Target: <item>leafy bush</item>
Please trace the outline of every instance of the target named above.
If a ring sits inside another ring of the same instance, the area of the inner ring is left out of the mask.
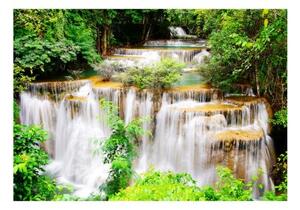
[[[14,10],[14,89],[15,93],[19,93],[25,88],[27,84],[33,80],[40,74],[44,74],[55,71],[61,70],[65,71],[68,63],[78,60],[84,61],[90,65],[100,60],[100,57],[95,48],[96,44],[93,30],[86,22],[77,10],[47,10],[29,9],[27,10]]]
[[[80,50],[80,47],[75,45],[72,41],[64,39],[59,41],[55,40],[45,40],[40,38],[33,34],[25,36],[15,38],[14,43],[15,64],[16,64],[25,69],[35,70],[39,70],[44,71],[44,67],[48,64],[54,61],[65,63],[77,59],[77,54]]]
[[[122,119],[118,115],[118,109],[112,102],[106,101],[103,98],[100,102],[101,106],[106,112],[107,115],[106,120],[108,124],[112,130],[111,134],[105,141],[102,148],[105,155],[104,158],[104,163],[111,163],[111,168],[106,182],[104,185],[100,186],[100,190],[105,192],[108,197],[116,193],[121,189],[127,187],[131,178],[133,171],[132,166],[132,162],[136,154],[136,150],[134,141],[140,136],[144,134],[144,132],[141,126],[142,121],[139,119],[133,121],[126,125]]]
[[[126,69],[118,62],[113,61],[115,62],[103,61],[105,62],[93,64],[92,66],[96,72],[97,71],[101,76],[103,76],[106,81],[110,80],[112,76],[116,73],[122,72]]]
[[[218,167],[217,170],[219,178],[214,189],[214,198],[217,198],[217,200],[228,201],[236,201],[240,200],[247,201],[252,200],[252,182],[246,183],[240,179],[236,179],[233,175],[230,169],[222,167]],[[209,189],[209,192],[211,192],[211,189]]]
[[[43,174],[44,170],[44,165],[48,163],[48,157],[47,153],[40,148],[39,144],[45,141],[47,134],[46,132],[38,127],[32,126],[27,126],[18,124],[14,124],[14,190],[14,200],[51,200],[55,196],[56,188],[55,182],[49,177]]]
[[[110,200],[121,200],[156,201],[162,201],[160,200],[169,201],[192,201],[199,200],[203,195],[199,188],[195,186],[195,182],[189,174],[175,174],[171,172],[157,172],[153,170],[150,170],[141,177],[142,178],[137,179],[134,185],[122,190],[114,196],[112,196]]]
[[[25,90],[28,84],[35,79],[35,76],[31,76],[27,75],[25,69],[16,64],[14,64],[14,68],[13,73],[14,75],[13,80],[14,94],[16,94],[20,93],[24,90]]]
[[[175,61],[171,59],[166,59],[154,64],[142,67],[134,67],[130,69],[124,73],[120,76],[121,81],[127,85],[134,85],[141,89],[150,88],[160,88],[164,89],[165,88],[169,88],[171,85],[179,80],[181,76],[181,71],[184,66],[184,64]]]
[[[287,128],[288,122],[288,117],[287,108],[285,108],[287,107],[283,108],[275,113],[273,119],[271,121],[273,125],[282,126],[280,127]]]
[[[211,47],[211,57],[209,62],[202,70],[207,78],[213,85],[225,90],[230,91],[235,83],[251,83],[251,86],[255,87],[256,94],[266,96],[273,107],[277,108],[286,106],[287,88],[287,10],[271,10],[265,9],[263,10],[218,10],[198,11],[204,22],[203,30],[209,32],[209,44]]]
[[[16,101],[15,99],[13,102],[13,116],[14,122],[18,122],[19,121],[20,109],[20,108],[17,102]]]
[[[214,187],[207,186],[202,188],[197,186],[195,180],[193,180],[189,174],[183,173],[176,174],[172,172],[157,172],[152,169],[140,177],[135,181],[134,185],[122,190],[118,193],[110,198],[110,200],[141,200],[160,201],[162,200],[167,201],[214,201],[221,200],[226,201],[228,200],[235,201],[239,200],[244,201],[252,200],[252,183],[245,183],[241,180],[234,178],[231,172],[228,168],[218,167],[217,171],[218,171],[219,180]]]

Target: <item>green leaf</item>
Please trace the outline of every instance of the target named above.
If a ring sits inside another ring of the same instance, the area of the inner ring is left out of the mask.
[[[264,27],[267,27],[268,25],[268,21],[269,23],[268,19],[264,19]]]

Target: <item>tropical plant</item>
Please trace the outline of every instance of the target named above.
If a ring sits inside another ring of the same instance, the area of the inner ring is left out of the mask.
[[[127,124],[118,116],[118,109],[112,102],[100,99],[101,108],[105,110],[106,114],[106,121],[108,125],[112,131],[111,135],[104,141],[102,148],[104,155],[104,163],[108,163],[111,164],[111,168],[106,183],[100,187],[100,190],[105,192],[108,197],[116,193],[120,190],[128,186],[130,180],[133,173],[132,162],[136,154],[136,146],[135,141],[137,141],[139,137],[146,133],[144,131],[141,127],[142,119],[137,119]]]
[[[200,12],[206,18],[202,29],[210,31],[209,40],[209,44],[211,48],[211,58],[207,66],[202,70],[212,84],[230,92],[233,83],[250,83],[254,87],[258,96],[262,95],[268,98],[274,110],[278,110],[286,106],[287,88],[287,10],[213,10],[210,15],[209,12]]]
[[[185,173],[181,173],[177,174],[173,172],[158,172],[151,169],[140,177],[139,176],[133,185],[122,190],[118,193],[110,198],[110,200],[120,200],[159,201],[205,201],[229,200],[234,201],[238,200],[243,201],[252,200],[252,183],[246,183],[241,180],[234,178],[231,171],[228,168],[222,167],[217,168],[219,179],[215,187],[208,186],[200,188],[196,185],[196,181],[192,179],[190,175]]]
[[[271,121],[272,124],[275,125],[280,126],[284,128],[287,128],[288,122],[288,117],[287,108],[285,107],[275,113],[272,120]]]
[[[184,64],[176,62],[175,60],[169,59],[164,59],[154,64],[141,67],[134,67],[130,69],[121,75],[121,81],[127,85],[134,85],[141,89],[149,88],[150,89],[163,89],[171,87],[171,85],[179,80],[181,76],[181,71],[184,66]]]
[[[44,171],[44,167],[48,162],[48,157],[47,153],[40,148],[40,144],[46,140],[47,133],[39,127],[22,125],[14,123],[14,190],[14,200],[49,200],[53,199],[56,193],[56,186],[54,181],[50,177],[43,175]]]

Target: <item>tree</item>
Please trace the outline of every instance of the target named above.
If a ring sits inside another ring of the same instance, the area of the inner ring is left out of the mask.
[[[124,73],[120,76],[121,81],[127,85],[134,85],[142,90],[147,88],[155,90],[170,88],[172,84],[173,84],[179,80],[181,76],[181,72],[184,64],[176,62],[175,60],[169,59],[164,59],[161,61],[148,66],[140,67],[134,67],[130,69]]]
[[[96,52],[95,47],[95,42],[92,31],[88,26],[84,19],[75,10],[46,10],[31,9],[27,10],[14,10],[14,61],[15,91],[19,92],[25,88],[27,83],[35,79],[39,75],[52,73],[56,71],[66,71],[68,63],[78,60],[81,57],[89,64],[99,61],[100,57]]]
[[[287,89],[287,84],[286,80],[287,76],[287,10],[222,10],[217,12],[217,18],[211,21],[207,19],[203,27],[206,31],[207,28],[212,31],[209,37],[209,43],[211,47],[211,58],[206,67],[202,68],[202,71],[213,84],[221,88],[229,90],[232,84],[250,82],[252,86],[256,87],[255,89],[258,96],[262,95],[268,98],[275,111],[286,105]]]

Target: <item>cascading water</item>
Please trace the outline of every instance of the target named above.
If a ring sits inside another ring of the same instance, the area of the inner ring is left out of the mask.
[[[251,108],[247,106],[240,107],[235,105],[221,104],[212,102],[206,103],[189,100],[184,100],[173,104],[164,102],[157,116],[157,122],[154,140],[150,143],[146,142],[147,154],[143,154],[143,159],[145,155],[147,160],[140,163],[137,168],[141,171],[147,170],[152,164],[157,169],[165,171],[170,170],[178,172],[188,172],[197,180],[199,185],[204,185],[213,184],[216,180],[216,165],[221,164],[230,167],[237,176],[251,182],[251,177],[258,174],[260,169],[264,172],[260,182],[264,184],[264,190],[271,190],[273,186],[269,174],[270,167],[272,162],[272,143],[268,134],[268,116],[264,104],[258,104]],[[255,191],[254,197],[259,197],[260,192]]]
[[[169,28],[171,36],[174,37],[182,37],[187,36],[187,34],[182,27],[178,27],[170,26]]]
[[[132,56],[136,55],[134,56],[148,57],[150,52],[152,56],[153,55],[158,55],[160,59],[167,58],[172,58],[182,62],[188,63],[193,61],[194,56],[202,51],[202,48],[183,48],[179,49],[175,48],[174,49],[162,48],[116,48],[114,54],[116,56],[128,56],[126,55]],[[156,61],[156,59],[153,60]]]
[[[202,39],[194,39],[190,40],[184,39],[173,39],[169,40],[150,40],[145,42],[143,46],[148,47],[167,47],[165,46],[172,47],[206,47],[206,41]]]
[[[32,95],[25,92],[21,94],[21,122],[24,124],[41,124],[44,129],[48,131],[51,137],[47,142],[46,149],[52,155],[53,159],[52,163],[47,166],[47,171],[56,177],[59,183],[71,183],[75,188],[75,194],[79,196],[87,196],[91,193],[97,190],[97,187],[106,180],[108,172],[109,166],[101,163],[101,149],[97,149],[97,145],[95,141],[98,140],[98,146],[101,140],[108,136],[110,131],[98,117],[102,116],[95,96],[89,83],[84,83],[78,91],[72,92],[72,97],[65,92],[63,99],[56,103],[42,97],[36,95]],[[48,83],[45,83],[46,90]]]
[[[178,172],[189,172],[201,186],[215,183],[217,178],[216,171],[217,165],[225,165],[232,169],[235,175],[248,181],[261,169],[263,173],[259,181],[265,186],[262,190],[256,189],[253,197],[258,197],[263,191],[272,189],[272,181],[269,172],[272,164],[273,150],[272,140],[269,136],[268,115],[265,101],[253,96],[253,92],[248,88],[245,93],[249,96],[241,95],[236,97],[229,95],[224,98],[218,90],[199,84],[172,88],[158,94],[148,90],[139,90],[133,87],[124,87],[103,82],[95,86],[91,79],[77,81],[61,82],[46,82],[32,84],[26,92],[21,93],[21,124],[39,124],[49,132],[49,138],[45,145],[46,150],[54,160],[47,167],[47,171],[63,183],[71,183],[75,188],[75,194],[84,197],[95,191],[106,180],[110,166],[102,163],[101,143],[111,132],[103,120],[105,113],[99,108],[99,99],[104,98],[111,101],[119,107],[119,113],[127,125],[132,120],[138,117],[149,117],[142,125],[145,130],[151,131],[153,135],[144,135],[139,143],[138,156],[134,163],[136,172],[145,172],[151,165],[157,170],[170,170]],[[165,51],[168,56],[178,54],[177,60],[203,62],[204,56],[210,56],[206,50],[188,50],[177,48],[166,50],[150,49],[119,49],[115,51],[122,55],[129,55],[151,55],[154,60],[161,57]],[[187,51],[191,55],[184,55]],[[151,63],[147,58],[142,58]]]

